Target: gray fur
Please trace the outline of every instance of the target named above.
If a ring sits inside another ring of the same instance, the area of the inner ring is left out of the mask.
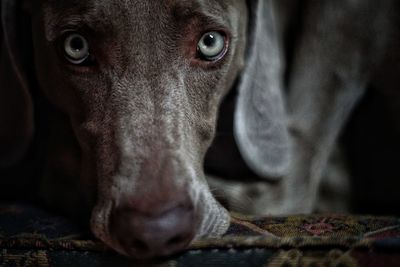
[[[384,60],[381,51],[390,44],[390,37],[379,31],[383,28],[391,28],[392,0],[383,1],[377,8],[374,1],[297,1],[253,0],[131,1],[89,0],[81,1],[39,0],[25,6],[32,19],[35,76],[41,90],[56,111],[50,118],[47,158],[41,192],[47,202],[72,213],[91,214],[91,229],[96,236],[118,252],[133,255],[117,241],[110,230],[110,218],[113,210],[135,198],[141,198],[140,209],[151,209],[154,202],[167,202],[186,193],[196,212],[195,238],[221,235],[229,225],[229,214],[214,198],[207,184],[203,168],[204,156],[214,138],[219,106],[239,78],[237,105],[235,113],[235,138],[244,160],[257,176],[255,181],[223,181],[217,177],[208,177],[211,187],[221,189],[228,204],[233,207],[236,199],[240,198],[241,206],[235,210],[258,214],[282,214],[314,211],[318,200],[318,192],[339,134],[351,112],[363,95],[379,63]],[[0,124],[5,125],[10,121],[18,122],[0,132],[0,150],[0,166],[10,166],[23,156],[31,140],[33,132],[32,102],[22,61],[19,57],[16,14],[21,11],[14,0],[1,0],[2,21],[0,95]],[[69,66],[59,54],[57,43],[67,29],[86,33],[97,63],[94,68]],[[214,29],[225,29],[231,36],[228,53],[221,62],[210,68],[192,60],[199,34]],[[15,103],[16,112],[9,113],[9,103]],[[295,42],[288,45],[288,37]]]
[[[36,76],[41,90],[56,110],[56,114],[49,114],[51,123],[49,135],[46,167],[40,192],[47,202],[71,213],[86,214],[91,213],[91,229],[96,236],[122,254],[132,254],[118,242],[110,231],[110,219],[114,210],[125,205],[137,196],[142,196],[140,207],[152,213],[153,205],[151,199],[167,204],[180,194],[188,194],[195,211],[195,238],[219,235],[226,231],[229,224],[229,217],[226,210],[215,200],[207,186],[202,164],[204,155],[212,140],[215,129],[218,106],[222,98],[230,89],[243,66],[247,25],[246,6],[244,1],[119,1],[66,1],[43,0],[32,3],[29,11],[32,15],[33,41]],[[79,31],[86,34],[98,64],[91,69],[69,65],[59,53],[58,41],[66,30]],[[198,40],[204,31],[225,29],[231,37],[229,51],[223,61],[214,68],[194,58]],[[16,89],[27,95],[26,83],[4,85],[7,76],[1,75],[2,88],[6,93]],[[7,19],[8,14],[16,14],[18,8],[13,0],[2,1],[3,19]],[[4,34],[17,41],[12,23],[8,21],[2,25],[11,31]],[[12,63],[18,64],[13,57],[18,55],[18,51],[9,50]],[[0,118],[5,120],[14,115],[4,112]],[[23,99],[13,100],[24,108]],[[11,127],[9,135],[17,132]]]
[[[221,198],[237,211],[252,214],[281,214],[308,213],[314,211],[321,206],[318,197],[321,184],[327,184],[324,179],[329,179],[333,172],[343,173],[339,180],[349,177],[343,169],[326,173],[331,167],[339,165],[329,163],[332,152],[337,145],[336,141],[349,116],[370,85],[374,84],[377,90],[384,90],[385,82],[377,84],[374,80],[377,72],[382,73],[381,67],[385,66],[389,70],[397,70],[399,65],[381,65],[387,60],[388,54],[396,55],[393,49],[398,40],[394,38],[400,30],[399,21],[395,19],[400,6],[394,1],[382,1],[377,7],[373,1],[296,1],[291,5],[276,2],[274,13],[276,20],[280,22],[276,36],[288,39],[294,43],[287,43],[287,52],[291,49],[292,58],[288,58],[288,53],[284,57],[286,74],[279,74],[287,86],[284,92],[285,105],[287,110],[287,118],[282,118],[290,134],[290,142],[291,146],[289,172],[282,177],[278,183],[265,183],[259,180],[225,181],[210,176],[211,187],[220,189]],[[341,211],[346,211],[349,204],[337,204],[334,200],[328,209],[324,203],[323,210],[330,210],[339,205]],[[390,78],[393,71],[388,71],[386,78]],[[349,181],[344,181],[342,186],[349,185]],[[350,188],[343,188],[343,193]],[[288,21],[288,13],[292,19]],[[394,52],[384,52],[389,49]]]

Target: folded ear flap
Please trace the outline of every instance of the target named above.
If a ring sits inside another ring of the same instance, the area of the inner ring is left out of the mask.
[[[279,38],[277,22],[274,13],[273,0],[248,0],[249,12],[249,34],[247,46],[247,60],[238,91],[238,97],[235,112],[235,136],[238,147],[245,161],[254,172],[260,176],[271,179],[276,179],[288,173],[290,161],[290,144],[283,98],[283,79],[282,50]]]
[[[0,35],[0,167],[4,167],[9,166],[17,162],[24,154],[29,146],[33,133],[33,103],[28,88],[28,84],[22,61],[22,41],[19,36],[20,32],[21,24],[17,18],[21,16],[20,11],[20,1],[10,0],[1,0],[0,7],[0,16],[1,20]]]

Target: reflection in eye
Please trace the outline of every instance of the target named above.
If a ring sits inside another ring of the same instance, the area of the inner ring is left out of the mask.
[[[64,50],[65,56],[70,63],[78,65],[81,64],[89,57],[89,45],[86,39],[81,35],[76,33],[72,33],[65,38],[64,45]]]
[[[199,41],[197,47],[198,45],[198,51],[202,57],[206,60],[210,61],[214,61],[220,59],[226,51],[225,46],[225,36],[221,33],[214,31],[210,32],[208,32],[203,35]]]

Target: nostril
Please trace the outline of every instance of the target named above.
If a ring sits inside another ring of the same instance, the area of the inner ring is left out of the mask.
[[[127,253],[135,257],[144,258],[152,256],[164,256],[173,254],[183,249],[191,242],[195,235],[196,227],[196,217],[193,208],[181,205],[161,213],[153,215],[146,214],[133,209],[120,208],[113,211],[110,224],[110,230],[115,239]]]
[[[146,252],[150,250],[150,249],[145,242],[142,241],[138,239],[133,239],[130,244],[130,247],[138,251],[139,252]]]

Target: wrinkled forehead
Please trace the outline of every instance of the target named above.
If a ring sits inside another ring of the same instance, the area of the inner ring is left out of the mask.
[[[44,12],[44,21],[47,28],[47,37],[51,39],[55,38],[56,32],[61,28],[70,26],[77,27],[83,25],[92,29],[98,32],[103,32],[107,34],[125,30],[135,31],[142,29],[153,29],[153,33],[156,28],[169,28],[174,27],[178,28],[197,23],[205,25],[210,24],[214,27],[229,28],[238,20],[239,13],[235,7],[242,5],[245,0],[67,0],[42,0],[39,8]]]

